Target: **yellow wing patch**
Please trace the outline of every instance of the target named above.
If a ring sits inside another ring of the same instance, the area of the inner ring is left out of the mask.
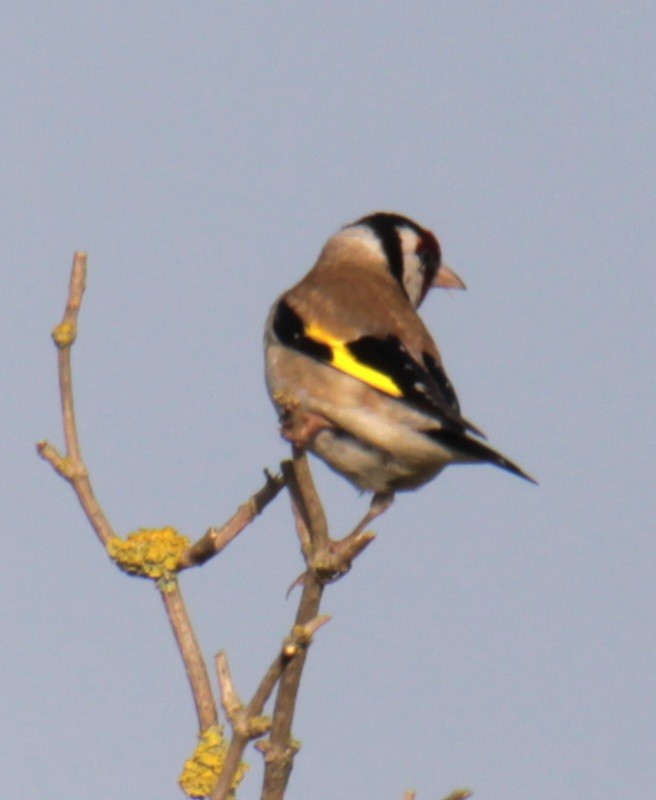
[[[314,323],[307,326],[305,330],[305,335],[313,340],[329,347],[331,352],[331,365],[337,369],[360,380],[378,390],[395,397],[402,397],[402,391],[393,379],[388,375],[358,361],[348,348],[346,343],[336,338],[316,324]]]

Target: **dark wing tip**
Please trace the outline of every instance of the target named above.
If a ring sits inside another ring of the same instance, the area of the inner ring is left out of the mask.
[[[435,441],[474,460],[490,463],[523,479],[535,485],[539,485],[537,481],[516,464],[489,446],[479,441],[451,430],[440,428],[425,432]]]
[[[516,464],[500,454],[492,450],[491,452],[497,457],[490,459],[490,463],[491,463],[537,486],[539,485],[538,481],[535,479]]]

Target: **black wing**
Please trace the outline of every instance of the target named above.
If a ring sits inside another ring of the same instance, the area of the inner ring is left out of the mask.
[[[281,343],[315,359],[323,361],[389,395],[418,408],[452,431],[463,434],[467,431],[483,436],[479,430],[461,416],[457,396],[445,372],[431,355],[423,353],[423,365],[415,360],[397,336],[391,335],[384,338],[364,336],[352,341],[343,341],[316,325],[306,325],[300,316],[285,300],[280,300],[275,313],[273,323],[274,331]]]

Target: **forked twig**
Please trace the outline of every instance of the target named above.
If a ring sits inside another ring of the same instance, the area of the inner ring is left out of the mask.
[[[357,529],[339,542],[330,539],[325,514],[312,478],[306,454],[294,446],[293,461],[283,464],[283,472],[289,489],[299,539],[307,568],[301,581],[303,589],[296,617],[296,626],[302,626],[318,616],[324,586],[345,574],[350,568],[352,562],[373,540],[374,534]],[[265,769],[262,800],[283,800],[298,746],[292,737],[292,726],[301,678],[308,650],[304,647],[292,659],[280,678],[269,739],[257,746],[265,753]]]
[[[271,727],[271,718],[261,716],[265,705],[288,666],[300,651],[306,650],[317,630],[331,618],[326,615],[316,618],[304,626],[295,626],[290,636],[285,639],[279,652],[267,671],[248,705],[244,707],[239,698],[233,683],[225,653],[219,653],[216,658],[216,665],[220,688],[222,705],[232,728],[233,733],[220,776],[211,794],[211,800],[225,800],[229,795],[245,749],[249,741],[259,738],[267,733]]]
[[[52,330],[52,337],[58,349],[58,369],[61,407],[66,452],[63,458],[54,447],[46,441],[40,441],[37,445],[37,451],[73,488],[91,525],[105,547],[115,534],[94,493],[89,478],[88,472],[81,456],[76,422],[72,384],[71,349],[77,335],[77,322],[86,282],[87,255],[83,252],[76,252],[73,259],[67,302],[62,321]]]
[[[60,394],[66,454],[63,458],[52,445],[45,441],[37,443],[37,451],[63,477],[71,484],[90,523],[105,548],[116,535],[96,497],[81,453],[76,422],[71,363],[71,349],[76,339],[78,316],[85,288],[87,258],[85,253],[77,252],[74,256],[66,306],[61,323],[54,328],[52,335],[58,350],[58,363]],[[164,604],[189,680],[201,730],[217,721],[217,711],[203,657],[186,610],[179,587],[176,581],[160,591]]]

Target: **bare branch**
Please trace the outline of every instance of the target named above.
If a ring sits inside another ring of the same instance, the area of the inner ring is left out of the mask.
[[[221,650],[215,658],[215,662],[221,697],[221,703],[227,718],[231,723],[236,722],[239,714],[242,710],[243,706],[234,687],[230,671],[226,654]]]
[[[339,541],[332,540],[329,535],[326,517],[313,481],[305,451],[293,446],[293,461],[283,464],[283,472],[289,491],[298,534],[307,568],[305,574],[291,585],[302,584],[303,590],[296,618],[296,626],[302,627],[317,619],[324,586],[345,574],[350,568],[352,562],[375,538],[373,533],[364,530],[367,524],[390,506],[391,498],[383,496],[376,498],[369,512],[351,534]],[[308,649],[303,648],[292,658],[280,680],[274,710],[270,737],[267,742],[261,742],[258,746],[265,754],[265,770],[262,800],[282,800],[292,770],[294,757],[299,746],[292,738],[292,725],[300,682]]]
[[[313,550],[322,549],[329,547],[330,541],[328,531],[328,523],[310,471],[307,454],[294,446],[293,451],[293,461],[284,462],[282,467],[289,489],[295,513],[303,520],[307,533],[298,531],[303,548],[304,540],[308,538]]]
[[[290,636],[285,639],[278,654],[267,671],[248,706],[244,708],[239,698],[233,683],[225,653],[219,653],[216,658],[216,665],[222,700],[222,705],[233,730],[233,734],[218,781],[211,794],[211,800],[224,800],[228,797],[245,749],[249,741],[260,737],[268,732],[271,726],[271,721],[261,716],[264,707],[279,680],[290,666],[305,652],[317,630],[330,619],[325,615],[310,620],[304,625],[295,626]],[[268,742],[257,745],[268,755],[270,746]]]
[[[160,592],[171,627],[183,661],[195,704],[200,731],[218,723],[218,715],[205,662],[185,605],[177,580],[172,588]]]
[[[37,453],[55,468],[57,472],[71,484],[86,515],[97,536],[105,546],[115,534],[94,494],[84,462],[81,455],[76,422],[73,391],[71,361],[71,349],[77,335],[77,320],[85,288],[87,256],[82,252],[76,252],[73,260],[67,302],[61,323],[54,328],[52,336],[58,350],[58,368],[61,406],[66,452],[64,457],[60,456],[54,447],[44,440],[37,444]]]
[[[74,256],[65,311],[61,323],[54,328],[52,336],[58,350],[58,368],[63,427],[66,446],[66,455],[62,457],[52,445],[45,441],[37,443],[37,451],[73,488],[86,516],[99,539],[107,550],[111,541],[117,538],[94,493],[80,449],[75,414],[71,361],[71,349],[77,335],[77,321],[85,288],[87,258],[85,253],[77,252]],[[191,687],[197,712],[200,730],[217,723],[217,713],[206,668],[178,586],[177,582],[160,592],[184,663]]]
[[[279,493],[285,485],[285,479],[282,474],[272,475],[265,470],[266,481],[265,485],[247,500],[227,522],[219,528],[210,527],[203,537],[193,544],[181,558],[178,564],[178,571],[204,564],[223,549],[246,527],[250,524]]]
[[[292,740],[291,732],[300,682],[308,650],[302,648],[296,652],[280,680],[273,716],[272,728],[265,755],[265,771],[262,795],[262,800],[281,800],[284,796],[285,791],[293,765],[293,759],[298,747]],[[302,595],[296,618],[296,625],[302,625],[317,615],[323,591],[324,585],[313,571],[308,571],[305,576]]]

